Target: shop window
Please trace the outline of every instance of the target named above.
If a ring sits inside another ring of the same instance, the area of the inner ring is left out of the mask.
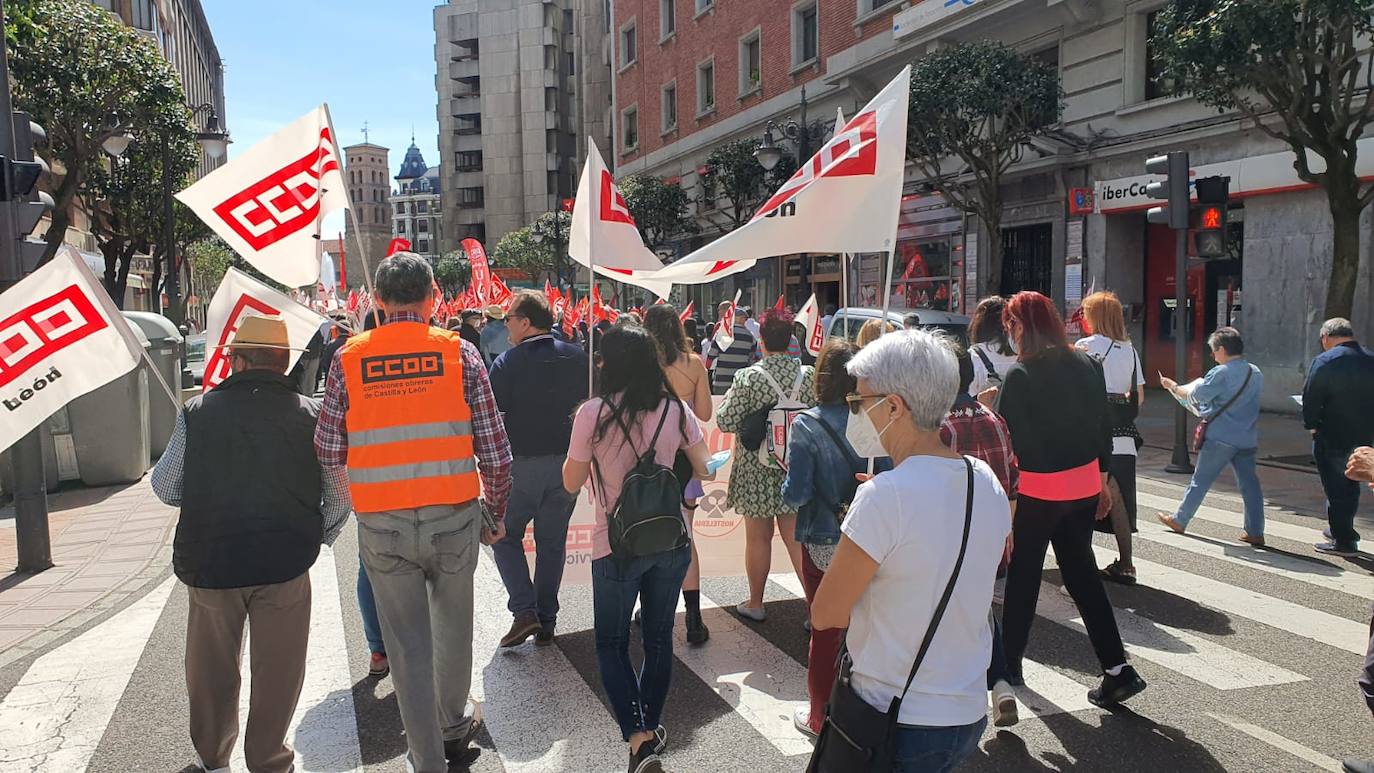
[[[948,311],[957,309],[959,301],[952,241],[947,237],[928,240],[907,240],[899,242],[893,272],[892,307],[923,308]]]

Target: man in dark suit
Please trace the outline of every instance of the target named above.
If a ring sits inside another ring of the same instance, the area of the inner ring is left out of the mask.
[[[1360,485],[1344,476],[1347,461],[1355,448],[1374,444],[1374,411],[1369,411],[1369,395],[1374,394],[1374,354],[1359,344],[1349,321],[1343,318],[1332,318],[1323,323],[1319,332],[1323,353],[1315,358],[1309,369],[1303,393],[1304,426],[1312,433],[1314,457],[1327,500],[1328,529],[1326,535],[1331,540],[1315,546],[1318,551],[1343,556],[1358,554],[1359,535],[1354,528],[1354,517],[1359,505]]]

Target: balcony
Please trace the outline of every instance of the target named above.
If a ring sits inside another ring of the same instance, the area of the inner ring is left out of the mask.
[[[477,59],[467,59],[459,61],[451,61],[449,65],[449,70],[448,74],[450,78],[456,80],[465,78],[478,77],[480,70],[480,65]]]
[[[476,76],[469,76],[471,77],[454,78],[454,86],[453,95],[456,97],[479,97],[481,93],[480,88],[480,77]]]
[[[467,114],[456,116],[457,120],[454,127],[454,133],[461,136],[472,135],[480,135],[482,130],[481,115],[476,115]]]
[[[480,59],[480,48],[478,38],[471,38],[462,40],[454,41],[454,50],[452,56],[452,61],[457,62],[461,62],[474,61]]]

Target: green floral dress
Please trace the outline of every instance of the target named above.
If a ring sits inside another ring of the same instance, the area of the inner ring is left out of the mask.
[[[717,425],[724,432],[738,433],[747,415],[776,404],[777,394],[757,370],[763,367],[786,392],[790,391],[800,368],[804,374],[798,401],[810,406],[816,405],[813,383],[814,368],[800,365],[799,359],[783,354],[774,354],[737,373],[717,412]],[[751,518],[771,518],[791,512],[782,501],[781,489],[785,471],[765,466],[756,454],[736,444],[732,463],[726,504],[744,516]]]

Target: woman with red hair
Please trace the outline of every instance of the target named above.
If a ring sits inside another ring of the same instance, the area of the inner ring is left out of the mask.
[[[1020,470],[1018,507],[1013,528],[1013,549],[1004,595],[1003,640],[1011,682],[1023,685],[1021,664],[1035,612],[1046,548],[1053,545],[1064,583],[1077,606],[1104,674],[1101,685],[1088,692],[1088,700],[1098,706],[1111,707],[1139,693],[1147,686],[1127,661],[1114,613],[1100,578],[1092,544],[1094,522],[1108,514],[1112,502],[1106,483],[1113,450],[1111,418],[1101,364],[1069,345],[1063,320],[1050,298],[1036,292],[1021,292],[1012,297],[1004,312],[1005,329],[1017,344],[1018,360],[1004,375],[994,407],[1007,423]]]

